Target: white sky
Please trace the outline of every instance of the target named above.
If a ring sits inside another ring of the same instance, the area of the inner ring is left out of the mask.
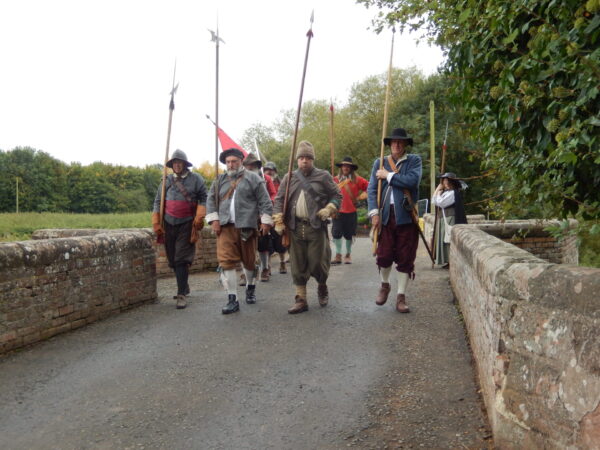
[[[182,148],[196,167],[204,160],[214,161],[214,127],[205,116],[215,117],[215,46],[207,29],[215,29],[218,10],[219,32],[225,43],[220,46],[219,125],[233,139],[239,141],[244,130],[258,122],[269,125],[286,109],[295,109],[297,105],[311,10],[315,15],[303,100],[331,99],[339,105],[346,101],[352,85],[370,75],[387,72],[392,33],[385,32],[378,36],[368,28],[377,11],[355,4],[353,0],[194,0],[1,0],[0,5],[0,149],[6,151],[18,146],[31,146],[68,163],[76,161],[86,164],[97,161],[115,164],[142,166],[165,161],[169,95],[176,58],[179,89],[176,95],[170,149]],[[422,43],[417,46],[412,35],[395,36],[394,67],[416,66],[426,74],[433,73],[442,60],[441,51]]]

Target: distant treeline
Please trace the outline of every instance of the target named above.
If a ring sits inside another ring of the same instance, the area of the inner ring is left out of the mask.
[[[9,151],[0,151],[0,212],[15,212],[17,204],[17,177],[19,211],[36,212],[105,213],[150,211],[162,174],[162,165],[148,166],[144,168],[119,166],[98,162],[85,166],[78,163],[67,164],[42,151],[26,147],[19,147]]]
[[[87,166],[63,163],[46,153],[29,148],[16,148],[7,152],[0,151],[0,212],[14,212],[16,208],[16,177],[19,177],[19,211],[91,213],[137,212],[150,210],[163,171],[160,164],[143,168],[119,166],[97,162]],[[428,198],[430,193],[430,176],[432,169],[437,176],[441,168],[441,150],[447,124],[447,152],[444,169],[467,179],[470,187],[465,196],[468,214],[487,212],[487,204],[481,200],[498,195],[494,180],[495,170],[480,171],[483,154],[482,148],[469,137],[473,126],[465,123],[462,108],[451,105],[448,98],[450,79],[440,74],[425,76],[414,68],[392,70],[392,85],[387,130],[403,126],[414,139],[414,145],[410,151],[421,156],[423,161],[423,175],[420,187],[420,198]],[[335,162],[348,155],[359,165],[358,173],[368,179],[374,160],[380,152],[383,111],[387,75],[383,73],[366,78],[353,86],[347,100],[335,104]],[[265,158],[276,163],[282,178],[287,169],[294,131],[295,109],[283,110],[279,119],[270,124],[255,123],[243,133],[239,142],[247,150],[253,150],[257,146]],[[309,140],[316,148],[316,167],[330,170],[330,106],[328,100],[311,100],[303,104],[298,138]],[[433,100],[435,107],[435,133],[436,165],[432,167],[430,155],[430,104]],[[214,168],[210,162],[204,162],[194,169],[204,177],[208,185],[214,178]]]

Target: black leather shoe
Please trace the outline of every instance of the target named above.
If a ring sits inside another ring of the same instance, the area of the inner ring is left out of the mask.
[[[239,311],[239,303],[236,299],[236,295],[232,294],[229,294],[228,299],[228,303],[222,309],[222,313],[225,314],[230,314]]]
[[[255,304],[256,302],[255,289],[255,285],[248,285],[247,289],[246,290],[246,298],[245,300],[247,304]]]

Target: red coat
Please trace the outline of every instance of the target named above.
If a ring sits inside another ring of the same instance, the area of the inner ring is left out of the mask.
[[[365,179],[355,174],[355,182],[349,181],[345,186],[339,187],[343,197],[340,210],[338,211],[341,213],[351,213],[356,212],[356,208],[348,191],[348,187],[356,200],[361,192],[366,192],[368,187],[368,181]],[[340,185],[337,175],[334,179],[336,184]]]
[[[277,190],[270,176],[266,174],[263,174],[266,182],[266,187],[270,198],[273,203],[275,197],[277,193]]]

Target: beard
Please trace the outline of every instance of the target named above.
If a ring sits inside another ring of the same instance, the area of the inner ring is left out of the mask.
[[[230,177],[232,177],[240,173],[243,169],[243,167],[241,166],[236,169],[227,170],[227,175]]]

